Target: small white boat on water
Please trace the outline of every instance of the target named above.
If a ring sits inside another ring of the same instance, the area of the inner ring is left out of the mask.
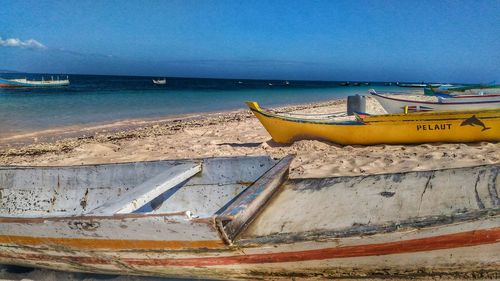
[[[403,98],[378,94],[375,90],[371,89],[369,92],[381,105],[389,114],[402,113],[406,111],[410,112],[423,111],[433,111],[438,110],[442,111],[459,110],[495,109],[500,107],[500,99],[495,98],[493,99],[481,98],[478,96],[469,100],[453,98],[434,102],[435,101],[423,101],[411,100]]]
[[[166,85],[166,78],[162,78],[164,79],[153,79],[152,82],[156,85]]]
[[[66,76],[66,79],[61,79],[57,75],[55,80],[53,75],[50,80],[45,80],[43,76],[41,80],[28,80],[27,78],[17,79],[10,79],[0,78],[0,88],[10,88],[31,87],[53,87],[68,86],[70,83],[68,76]]]

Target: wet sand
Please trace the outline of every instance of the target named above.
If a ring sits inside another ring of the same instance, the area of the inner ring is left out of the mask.
[[[71,131],[79,137],[64,138],[56,141],[44,142],[0,148],[0,165],[70,165],[137,161],[242,155],[270,155],[274,157],[282,157],[288,154],[296,154],[291,169],[291,177],[322,177],[348,175],[359,175],[436,169],[500,163],[500,144],[487,142],[475,143],[445,143],[409,145],[341,146],[329,142],[309,140],[298,141],[290,145],[283,145],[273,142],[269,135],[250,111],[244,109],[229,112],[193,115],[177,118],[121,122],[118,127],[106,126],[104,130],[87,130]],[[342,115],[346,107],[346,100],[334,100],[327,102],[283,107],[273,109],[279,112],[312,113],[333,113]],[[374,99],[367,97],[367,112],[376,114],[385,112]]]

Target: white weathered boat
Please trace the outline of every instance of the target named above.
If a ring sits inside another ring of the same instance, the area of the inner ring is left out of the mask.
[[[366,276],[386,274],[407,275],[444,274],[457,276],[470,274],[497,275],[500,264],[500,234],[499,165],[493,165],[441,170],[351,177],[288,179],[287,174],[291,156],[278,161],[267,157],[236,157],[61,167],[0,167],[0,263],[48,268],[67,271],[184,277],[235,279],[310,277]]]
[[[67,76],[66,79],[61,79],[57,76],[55,80],[52,75],[50,80],[45,80],[42,76],[42,80],[28,80],[27,78],[17,79],[8,79],[0,78],[0,88],[8,88],[29,87],[54,87],[69,86],[70,82]]]
[[[162,79],[156,79],[156,80],[154,79],[152,80],[155,85],[165,85],[166,83],[166,78]]]
[[[381,105],[388,113],[393,114],[405,112],[406,108],[408,112],[425,111],[433,111],[437,110],[442,111],[465,110],[495,109],[500,107],[500,99],[468,101],[457,100],[459,101],[452,100],[448,100],[445,102],[421,101],[411,100],[398,97],[381,95],[372,90],[368,91]]]

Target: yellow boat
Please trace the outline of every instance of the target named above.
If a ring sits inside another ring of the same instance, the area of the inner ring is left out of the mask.
[[[345,121],[341,122],[328,119],[308,119],[285,116],[262,110],[256,102],[247,102],[248,106],[270,134],[274,141],[281,143],[291,143],[297,140],[310,139],[330,141],[336,143],[346,145],[358,144],[362,145],[383,144],[409,144],[439,142],[463,142],[500,141],[500,109],[448,112],[423,112],[403,114],[369,116],[353,121]]]

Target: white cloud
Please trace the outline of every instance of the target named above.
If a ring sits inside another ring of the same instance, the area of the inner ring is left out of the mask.
[[[18,38],[12,38],[2,39],[0,36],[0,46],[11,47],[16,47],[34,49],[48,49],[45,45],[34,39],[30,39],[23,41]]]

